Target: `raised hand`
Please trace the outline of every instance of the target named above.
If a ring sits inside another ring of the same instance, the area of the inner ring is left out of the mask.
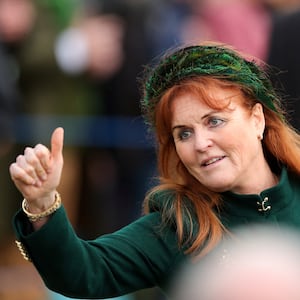
[[[36,145],[34,148],[28,147],[25,150],[23,155],[19,155],[14,163],[11,164],[9,169],[11,177],[18,189],[26,199],[32,213],[38,213],[50,207],[54,200],[54,195],[60,182],[63,165],[63,156],[62,152],[63,148],[63,141],[64,133],[63,128],[58,127],[53,131],[51,139],[51,149],[49,149],[45,146],[41,144]]]

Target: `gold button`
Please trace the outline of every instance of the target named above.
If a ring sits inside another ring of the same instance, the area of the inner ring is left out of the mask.
[[[257,209],[259,210],[257,211],[263,212],[267,212],[265,211],[271,210],[271,205],[269,205],[266,203],[270,200],[269,199],[268,197],[265,197],[263,201],[261,203],[259,202],[256,203],[261,207]]]
[[[31,261],[31,260],[27,251],[23,244],[19,241],[16,240],[15,242],[21,254],[26,261]]]

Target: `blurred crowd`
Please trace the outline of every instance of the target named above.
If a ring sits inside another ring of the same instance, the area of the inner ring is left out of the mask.
[[[64,126],[66,132],[65,163],[61,191],[68,214],[79,235],[85,238],[91,238],[97,235],[115,230],[131,221],[140,214],[140,206],[145,192],[153,183],[155,172],[155,146],[141,118],[139,102],[140,96],[139,78],[142,78],[145,66],[156,59],[163,51],[182,44],[211,40],[227,43],[249,55],[268,63],[273,67],[275,84],[287,96],[283,98],[289,108],[291,121],[295,127],[300,129],[300,105],[296,102],[300,95],[298,76],[300,43],[297,39],[300,22],[300,0],[75,0],[0,0],[0,185],[2,193],[0,215],[0,249],[5,249],[12,239],[11,218],[15,210],[19,208],[21,200],[8,176],[8,166],[20,149],[39,142],[48,143],[49,134],[56,126]]]

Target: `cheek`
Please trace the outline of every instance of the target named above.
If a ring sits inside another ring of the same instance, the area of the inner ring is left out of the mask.
[[[243,162],[248,164],[249,162],[254,161],[255,157],[258,155],[260,148],[260,143],[257,138],[253,137],[253,135],[248,136],[244,134],[242,135],[241,135],[240,139],[235,139],[236,143],[228,143],[226,148],[229,152],[230,156],[234,162],[239,163]],[[232,139],[228,136],[228,140]]]
[[[235,161],[237,160],[241,160],[245,154],[246,153],[248,152],[249,143],[248,134],[243,130],[237,129],[233,129],[235,130],[228,130],[222,134],[222,139],[219,140],[217,144],[229,157]]]
[[[178,143],[174,145],[176,146],[175,147],[176,151],[179,158],[185,165],[190,163],[194,161],[193,160],[194,155],[192,149],[192,147],[187,144],[189,143]]]

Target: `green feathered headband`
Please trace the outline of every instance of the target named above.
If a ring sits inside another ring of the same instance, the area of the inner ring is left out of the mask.
[[[265,71],[252,60],[248,60],[232,49],[223,45],[198,45],[182,48],[162,58],[158,64],[150,73],[144,83],[144,95],[141,101],[142,110],[145,116],[147,122],[153,125],[154,111],[156,106],[164,92],[187,77],[202,76],[207,76],[237,83],[251,92],[255,98],[265,106],[282,116],[279,112],[279,101],[276,93]]]

